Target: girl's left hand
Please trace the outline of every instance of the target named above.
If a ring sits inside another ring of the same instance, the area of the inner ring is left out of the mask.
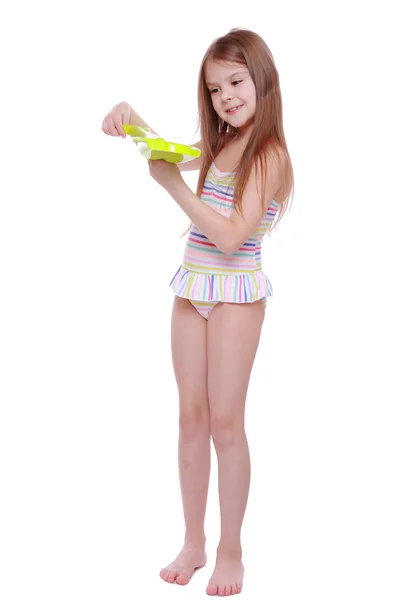
[[[150,175],[163,187],[168,191],[171,186],[178,181],[183,180],[179,169],[176,164],[167,162],[161,159],[156,160],[148,160],[149,168]]]

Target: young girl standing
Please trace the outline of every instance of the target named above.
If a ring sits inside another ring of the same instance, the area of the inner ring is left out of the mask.
[[[215,568],[205,592],[209,595],[230,596],[242,590],[244,569],[242,561],[241,530],[248,497],[250,478],[250,460],[245,428],[245,405],[250,376],[259,343],[267,299],[272,293],[272,286],[262,270],[261,249],[263,237],[281,218],[293,189],[293,169],[284,136],[279,78],[271,52],[261,37],[247,29],[235,29],[213,42],[205,54],[200,69],[198,85],[199,117],[201,140],[196,146],[202,150],[201,156],[190,162],[176,165],[160,160],[148,160],[150,174],[180,206],[192,222],[182,264],[170,283],[175,295],[172,314],[171,339],[173,364],[179,393],[179,471],[186,531],[182,551],[160,574],[164,581],[186,585],[195,571],[206,564],[204,524],[210,472],[210,442],[211,438],[217,454],[221,528]],[[106,134],[125,137],[123,122],[150,127],[127,103],[120,103],[104,119],[102,129]],[[191,191],[179,171],[200,170],[196,195]]]

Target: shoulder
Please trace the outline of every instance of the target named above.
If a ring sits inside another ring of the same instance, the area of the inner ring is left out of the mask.
[[[271,201],[276,198],[284,180],[287,166],[287,157],[285,151],[277,144],[269,144],[261,156],[256,159],[252,167],[249,180],[249,188],[256,190],[258,198],[262,200],[264,210],[267,210]]]
[[[272,169],[278,170],[279,172],[283,174],[287,166],[287,162],[288,158],[286,152],[278,142],[274,141],[266,146],[264,153],[268,166]]]
[[[275,143],[268,144],[262,156],[262,160],[257,162],[263,168],[254,168],[253,177],[257,184],[258,189],[260,189],[261,194],[267,202],[266,209],[273,198],[279,204],[279,192],[284,184],[287,172],[288,164],[288,157],[286,152],[279,143]]]

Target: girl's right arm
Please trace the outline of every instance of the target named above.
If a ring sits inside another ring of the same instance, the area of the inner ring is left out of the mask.
[[[116,136],[126,137],[126,134],[122,127],[122,124],[130,124],[139,126],[148,127],[152,133],[158,136],[159,134],[152,129],[134,110],[127,102],[121,102],[112,108],[103,120],[102,128],[103,132],[109,135]],[[186,163],[177,163],[178,168],[182,171],[199,170],[202,164],[203,154],[199,157]],[[200,141],[193,145],[193,146],[203,151],[201,139]]]

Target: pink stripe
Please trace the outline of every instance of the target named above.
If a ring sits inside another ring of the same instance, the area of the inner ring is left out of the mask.
[[[212,247],[217,247],[212,242],[208,242],[204,240],[204,241],[193,237],[189,237],[189,240],[198,244],[204,245]]]
[[[253,264],[253,252],[251,257],[248,255],[251,253],[243,253],[237,257],[236,255],[231,257],[223,254],[216,256],[212,256],[212,252],[208,260],[213,260],[215,261],[232,265],[237,264],[249,264],[249,265]],[[196,248],[188,247],[185,253],[186,256],[201,257],[201,260],[206,259],[206,255],[202,251],[201,247]]]
[[[211,242],[204,241],[193,237],[189,237],[188,239],[192,242],[196,244],[217,248],[217,246]],[[253,247],[248,247],[242,246],[236,251],[250,253],[254,253],[255,248]]]

